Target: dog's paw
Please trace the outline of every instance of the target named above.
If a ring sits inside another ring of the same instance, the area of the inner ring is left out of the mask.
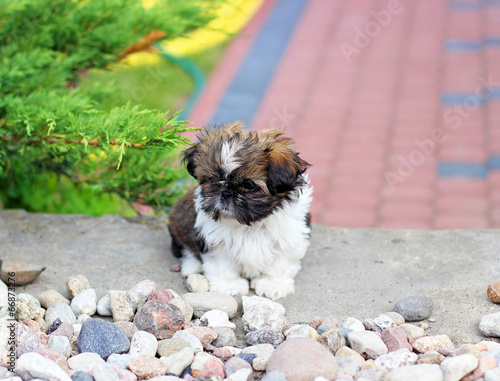
[[[287,277],[264,277],[260,278],[254,279],[251,282],[251,286],[255,291],[258,296],[264,296],[272,300],[276,300],[291,294],[294,292],[294,282],[293,278]]]
[[[210,291],[213,291],[233,295],[247,295],[249,291],[249,282],[245,279],[241,278],[231,279],[232,280],[224,279],[215,279],[209,280],[210,286]]]

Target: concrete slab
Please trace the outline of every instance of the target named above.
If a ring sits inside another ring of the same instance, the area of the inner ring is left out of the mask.
[[[315,315],[336,317],[341,322],[350,316],[363,320],[391,310],[396,302],[407,296],[422,294],[432,298],[435,306],[428,334],[448,334],[456,344],[483,341],[477,327],[483,314],[500,311],[500,307],[490,302],[486,295],[487,284],[500,280],[500,231],[493,230],[433,231],[364,229],[340,229],[315,225],[310,248],[296,281],[296,294],[278,301],[286,307],[288,323],[309,322]],[[29,292],[36,296],[51,287],[69,297],[65,282],[68,276],[79,273],[86,275],[100,297],[110,289],[128,289],[143,279],[153,279],[161,288],[171,288],[181,293],[187,292],[183,276],[169,270],[177,261],[170,253],[170,240],[165,217],[131,218],[109,215],[98,217],[74,215],[30,214],[23,211],[0,211],[0,259],[16,259],[45,266],[47,270],[33,283],[16,289],[16,293]]]

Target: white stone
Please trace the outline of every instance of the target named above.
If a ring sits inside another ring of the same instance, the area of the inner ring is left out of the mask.
[[[201,274],[189,274],[186,280],[187,283],[187,287],[190,292],[198,293],[203,292],[208,292],[209,290],[209,283],[207,279]]]
[[[117,372],[111,365],[104,363],[100,362],[95,364],[93,368],[91,373],[95,380],[96,381],[118,381],[121,379],[120,378]]]
[[[380,337],[375,332],[369,331],[365,331],[357,332],[353,331],[348,333],[348,339],[351,345],[351,348],[366,358],[375,359],[380,356],[389,353],[387,347]]]
[[[484,374],[484,381],[500,381],[500,367],[495,368],[490,370],[487,370]]]
[[[140,282],[127,292],[127,298],[129,303],[133,308],[137,310],[143,306],[147,300],[150,294],[157,289],[157,285],[154,281],[150,280],[145,280]]]
[[[395,327],[396,325],[395,323],[389,316],[385,315],[379,315],[379,316],[374,319],[373,318],[373,323],[372,330],[376,332],[381,332],[389,328]]]
[[[200,319],[201,325],[209,327],[225,327],[233,329],[237,328],[235,324],[229,321],[229,318],[226,312],[219,310],[211,310],[202,315]]]
[[[253,359],[252,364],[253,369],[257,371],[265,371],[267,363],[274,351],[274,347],[270,344],[259,344],[253,346],[247,347],[242,350],[242,353],[255,354],[257,357]]]
[[[356,332],[365,331],[365,328],[362,322],[359,320],[353,317],[350,317],[344,322],[343,327],[351,330]]]
[[[487,351],[491,351],[500,349],[500,343],[492,341],[486,340],[484,341],[482,341],[478,344],[482,344],[486,345],[487,349]]]
[[[133,334],[130,347],[129,354],[133,356],[146,355],[151,357],[155,357],[157,351],[158,345],[158,341],[154,335],[145,331],[138,331]]]
[[[175,333],[172,338],[177,338],[186,341],[193,350],[195,354],[200,353],[198,352],[203,352],[203,346],[201,342],[196,336],[189,334],[183,330],[180,330]]]
[[[398,350],[382,355],[375,359],[375,364],[390,369],[392,369],[404,366],[413,365],[417,362],[418,357],[416,353],[410,352],[407,348],[403,348]]]
[[[405,323],[400,325],[405,328],[407,332],[408,336],[408,338],[412,340],[416,340],[424,336],[426,334],[425,333],[424,329],[413,324],[412,324]]]
[[[302,337],[311,338],[315,340],[319,339],[319,335],[315,329],[308,325],[302,324],[298,325],[295,325],[286,330],[284,334],[285,334],[286,338],[289,339],[296,337]]]
[[[70,305],[73,311],[77,317],[82,314],[86,314],[90,316],[94,315],[96,313],[97,305],[97,295],[95,289],[86,289],[77,294],[72,300]]]
[[[110,290],[109,293],[111,310],[114,321],[131,321],[134,317],[134,308],[130,304],[127,296],[127,292],[122,290]]]
[[[83,324],[79,324],[75,323],[76,324],[72,324],[74,332],[73,335],[76,337],[78,337],[80,333],[82,325]]]
[[[167,372],[180,376],[184,369],[192,363],[194,358],[194,352],[191,347],[187,347],[167,357],[161,357],[160,359],[167,367]]]
[[[86,323],[84,322],[92,317],[87,314],[82,314],[78,316],[77,321],[76,323],[80,325],[84,325],[82,324]]]
[[[67,358],[71,355],[72,350],[69,338],[65,336],[58,336],[50,335],[48,341],[48,346],[55,349],[56,350],[61,354]]]
[[[242,368],[233,373],[228,377],[223,380],[225,381],[247,381],[252,373],[252,369],[246,368]]]
[[[138,356],[134,356],[129,354],[121,354],[113,353],[106,359],[106,363],[110,364],[111,365],[115,365],[123,369],[128,369],[127,364],[130,361],[136,358]]]
[[[96,363],[105,362],[98,354],[89,352],[84,352],[69,358],[68,361],[68,365],[71,370],[78,371],[82,371],[90,374],[93,367]]]
[[[393,369],[389,374],[387,381],[443,381],[443,374],[438,364],[418,364],[399,368]]]
[[[26,380],[37,379],[56,381],[71,381],[70,376],[58,365],[53,361],[37,353],[32,352],[23,354],[17,361],[16,370],[17,375]]]
[[[112,316],[110,300],[109,296],[108,294],[99,299],[99,300],[97,304],[97,313],[101,316]]]
[[[48,324],[52,324],[56,318],[60,318],[61,322],[66,322],[70,324],[75,324],[77,319],[71,307],[63,302],[58,302],[51,305],[47,310],[45,314],[45,320]]]
[[[462,355],[446,358],[441,362],[441,369],[444,375],[444,381],[459,381],[463,377],[477,368],[478,364],[478,360],[473,354],[469,354]]]
[[[247,296],[242,296],[243,314],[242,320],[243,322],[245,331],[272,329],[279,332],[283,332],[287,324],[285,317],[285,308],[280,304],[264,297],[254,296],[249,297]]]
[[[500,312],[493,313],[483,316],[479,324],[479,329],[482,334],[486,336],[500,337]]]

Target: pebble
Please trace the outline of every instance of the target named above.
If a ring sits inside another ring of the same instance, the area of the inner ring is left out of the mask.
[[[425,296],[418,295],[405,298],[395,304],[393,311],[398,313],[404,317],[405,321],[420,321],[426,319],[431,315],[433,306],[432,299]]]
[[[70,341],[68,337],[64,336],[50,335],[48,341],[48,347],[53,348],[59,352],[59,353],[67,358],[71,355],[71,350],[72,352]]]
[[[121,354],[113,353],[115,354],[111,354],[107,359],[106,362],[111,365],[115,365],[119,367],[124,369],[128,369],[127,367],[127,363],[137,357],[133,355],[129,354]]]
[[[146,301],[150,301],[155,300],[165,304],[168,304],[174,297],[171,291],[169,290],[153,290]]]
[[[225,381],[247,381],[252,373],[252,370],[250,369],[240,369],[232,374],[228,377],[223,380]]]
[[[173,307],[177,307],[181,313],[184,318],[184,322],[186,325],[189,324],[193,316],[193,308],[190,303],[186,301],[180,297],[173,297],[168,304]]]
[[[184,331],[177,331],[172,338],[181,339],[188,343],[191,348],[192,348],[195,354],[200,353],[198,352],[203,352],[203,346],[200,340],[195,336],[188,333]]]
[[[183,330],[189,334],[193,335],[199,339],[203,347],[204,348],[205,348],[214,341],[217,337],[217,333],[211,329],[207,327],[195,326],[196,327],[191,327]]]
[[[407,350],[412,351],[413,349],[409,342],[408,337],[407,331],[404,327],[400,326],[394,326],[396,327],[389,328],[381,332],[381,338],[387,347],[389,352],[395,351],[404,348],[409,349]]]
[[[37,353],[25,353],[18,358],[16,366],[16,373],[22,378],[27,380],[36,379],[56,381],[71,381],[70,376],[60,367],[53,361]]]
[[[224,369],[226,376],[229,376],[241,369],[248,369],[252,370],[252,366],[246,361],[240,357],[233,357],[226,361],[224,365]]]
[[[61,320],[61,322],[65,322],[71,324],[76,324],[77,319],[71,307],[67,304],[63,302],[56,302],[49,307],[46,312],[45,316],[45,320],[48,324],[52,324],[57,318]]]
[[[392,369],[404,366],[413,365],[417,362],[418,355],[405,348],[390,352],[375,359],[375,364],[381,366]]]
[[[105,359],[113,353],[123,353],[128,351],[130,347],[130,343],[127,337],[120,328],[110,322],[95,318],[87,320],[82,326],[80,333],[77,340],[77,345],[80,352],[91,352],[99,354],[103,358]]]
[[[500,312],[488,314],[483,316],[479,324],[479,329],[482,334],[486,336],[495,337],[500,337]]]
[[[186,280],[188,290],[193,293],[208,292],[209,290],[209,283],[207,279],[203,275],[199,274],[189,274]]]
[[[91,316],[95,314],[97,309],[97,295],[95,289],[90,288],[82,291],[75,296],[72,300],[70,305],[73,311],[77,317],[84,314]]]
[[[224,366],[221,360],[216,357],[205,352],[198,352],[194,357],[194,359],[191,365],[191,373],[193,377],[198,378],[205,377],[218,376],[224,379]]]
[[[418,357],[417,364],[438,364],[438,365],[442,362],[445,357],[438,352],[433,350],[431,350],[423,354],[418,355]]]
[[[251,365],[254,370],[259,371],[264,371],[269,359],[274,352],[275,349],[273,345],[269,344],[257,344],[243,349],[241,353],[248,354],[255,354],[256,356],[252,361]]]
[[[270,371],[272,372],[267,372],[265,376],[260,380],[262,381],[287,381],[287,380],[285,376],[282,372],[278,371]]]
[[[454,348],[454,345],[450,338],[446,335],[436,335],[432,336],[425,336],[418,339],[413,342],[412,346],[417,352],[424,353],[433,350],[438,352],[444,348]]]
[[[351,344],[352,349],[360,354],[365,358],[374,359],[388,352],[387,347],[380,337],[374,332],[370,331],[354,332],[354,331],[349,333],[348,337]]]
[[[143,330],[153,334],[159,340],[173,337],[174,333],[181,329],[184,323],[184,318],[180,310],[176,306],[167,305],[155,300],[145,303],[136,314],[133,321],[139,330]]]
[[[500,303],[500,282],[495,282],[497,283],[492,283],[488,285],[487,290],[487,295],[492,302],[496,303]]]
[[[77,321],[76,323],[80,325],[84,325],[82,324],[87,320],[91,318],[89,315],[85,314],[82,314],[77,317]]]
[[[20,322],[15,325],[15,335],[17,347],[17,355],[21,356],[26,353],[34,352],[38,352],[43,346],[40,338],[36,331],[30,326],[21,322]]]
[[[69,305],[70,301],[65,297],[57,291],[53,289],[51,289],[41,293],[38,298],[38,299],[40,303],[43,308],[48,309],[52,304],[57,303],[64,303]]]
[[[316,330],[323,322],[323,318],[319,316],[314,316],[309,324],[309,325]]]
[[[81,275],[74,275],[70,276],[67,280],[67,287],[73,297],[74,297],[82,291],[91,288],[90,285],[89,281],[85,276],[80,274]]]
[[[479,348],[476,345],[472,344],[463,344],[457,348],[453,353],[453,356],[456,356],[464,354],[472,354],[477,358],[481,357],[481,352]]]
[[[474,355],[470,354],[463,355],[451,357],[444,359],[440,366],[442,371],[444,375],[444,380],[449,381],[459,381],[466,375],[474,370],[478,367],[478,359]]]
[[[29,319],[34,320],[38,317],[41,306],[39,301],[33,296],[29,294],[25,293],[21,293],[16,296],[15,306],[16,305],[15,317],[17,321],[27,320]]]
[[[355,359],[336,356],[336,359],[338,363],[339,367],[339,371],[338,378],[347,377],[345,376],[355,377],[358,372],[360,368],[358,364]]]
[[[129,354],[133,356],[146,355],[154,358],[157,352],[158,344],[156,337],[152,334],[145,331],[137,331],[133,336],[130,345]]]
[[[353,317],[349,317],[344,323],[342,327],[347,328],[353,331],[363,331],[366,329],[365,328],[362,322],[359,320]]]
[[[318,340],[320,336],[319,335],[316,330],[312,326],[308,325],[298,324],[299,325],[294,325],[286,330],[284,334],[285,334],[286,338],[288,339],[296,337],[301,337],[310,338],[316,340]]]
[[[321,344],[328,348],[334,355],[340,347],[346,346],[346,341],[342,332],[339,328],[335,327],[326,331],[321,335],[319,340]]]
[[[239,355],[242,351],[242,349],[231,346],[227,346],[225,347],[217,348],[213,349],[212,354],[217,357],[223,360],[226,360]]]
[[[400,325],[400,326],[405,328],[406,329],[409,340],[416,340],[424,336],[426,332],[422,328],[412,324],[409,324],[405,323]]]
[[[109,294],[108,294],[99,299],[99,300],[97,304],[97,313],[101,316],[112,316],[111,305],[110,301]]]
[[[138,330],[136,326],[133,322],[125,321],[117,321],[112,324],[114,324],[123,331],[123,332],[127,337],[129,341],[131,341],[133,336]]]
[[[392,328],[396,326],[395,322],[388,316],[386,315],[379,315],[379,316],[374,319],[373,318],[373,323],[372,330],[376,332],[382,332],[387,329]]]
[[[385,315],[392,319],[397,326],[398,326],[405,323],[405,321],[404,317],[400,314],[396,312],[392,311],[384,313],[384,315]]]
[[[167,357],[161,357],[160,359],[166,367],[168,372],[177,375],[175,376],[180,376],[185,369],[193,362],[194,358],[194,351],[189,347],[185,347],[179,351],[172,354]]]
[[[166,339],[158,341],[158,345],[157,352],[159,356],[164,357],[168,357],[175,353],[176,353],[187,347],[190,347],[188,343],[185,340],[177,338],[172,338],[170,339]]]
[[[135,311],[141,308],[145,304],[152,292],[157,289],[157,285],[154,281],[150,280],[145,280],[140,282],[127,292],[127,298],[129,303]]]
[[[245,331],[249,331],[267,329],[272,329],[279,332],[283,332],[286,327],[285,311],[284,307],[280,304],[263,297],[255,296],[247,297],[249,296],[242,296],[243,315],[242,319]]]
[[[439,366],[434,364],[419,364],[415,365],[412,365],[395,369],[391,371],[387,380],[388,381],[443,381],[443,374]]]
[[[282,332],[271,329],[264,329],[260,330],[254,330],[249,332],[245,335],[245,339],[246,343],[250,345],[265,344],[270,344],[274,347],[278,346],[282,342],[284,341],[285,337]]]
[[[110,307],[114,322],[115,321],[132,321],[134,318],[134,308],[130,304],[127,296],[127,292],[122,290],[109,290]]]
[[[276,348],[268,361],[266,368],[267,372],[279,371],[285,375],[287,381],[295,381],[314,380],[315,377],[321,376],[333,381],[337,376],[339,369],[337,361],[330,351],[316,341],[306,338],[294,338],[286,341]]]
[[[98,354],[89,352],[84,352],[86,353],[81,353],[69,358],[68,361],[68,365],[70,369],[76,371],[80,371],[88,373],[91,373],[94,365],[98,363],[104,363],[105,361]]]
[[[72,325],[68,323],[64,322],[63,322],[54,330],[49,334],[52,336],[64,336],[68,338],[69,340],[74,334],[74,329]]]
[[[115,369],[110,365],[106,363],[97,363],[92,369],[92,374],[95,380],[98,381],[104,381],[119,380],[119,376]]]
[[[93,376],[92,376],[88,373],[82,371],[78,371],[72,374],[71,379],[73,381],[93,381],[95,380]]]
[[[183,295],[182,298],[191,304],[193,308],[193,313],[196,318],[199,318],[209,311],[216,309],[224,311],[231,318],[235,317],[237,312],[238,306],[236,299],[229,295],[208,291],[210,292],[196,293],[188,293]]]
[[[0,277],[3,282],[9,283],[9,279],[13,279],[8,273],[15,273],[15,282],[16,286],[22,286],[30,283],[37,279],[46,268],[41,266],[36,265],[22,262],[23,261],[16,261],[2,260],[0,268]]]
[[[214,309],[214,310],[209,311],[204,314],[200,317],[200,321],[201,325],[209,327],[226,327],[234,330],[237,326],[235,324],[229,321],[229,317],[227,313],[221,310]]]
[[[211,344],[217,348],[229,346],[234,346],[236,343],[236,336],[233,329],[226,327],[213,327],[211,328],[217,335],[217,337]]]
[[[164,375],[167,371],[167,367],[161,360],[154,357],[150,357],[145,355],[140,355],[140,356],[132,360],[128,363],[128,368],[140,379],[149,379],[155,377]]]
[[[336,358],[337,357],[349,358],[355,360],[359,367],[361,368],[365,363],[365,359],[358,353],[350,348],[346,346],[339,348],[335,354]]]
[[[461,381],[474,381],[482,378],[487,371],[497,368],[498,364],[496,359],[490,356],[485,355],[485,356],[478,358],[478,367],[471,373],[463,377]]]

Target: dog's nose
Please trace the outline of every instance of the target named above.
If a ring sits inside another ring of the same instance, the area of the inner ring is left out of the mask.
[[[228,199],[231,195],[231,192],[228,190],[223,190],[221,194],[224,199]]]

